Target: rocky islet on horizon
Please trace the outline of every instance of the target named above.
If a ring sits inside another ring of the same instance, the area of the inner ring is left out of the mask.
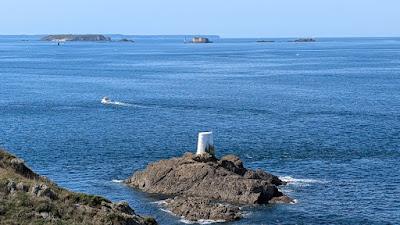
[[[57,35],[48,35],[40,39],[43,41],[64,42],[114,42],[111,38],[104,35],[96,34],[86,34],[82,35],[76,34],[61,34]],[[126,38],[122,38],[118,40],[115,42],[134,43],[134,41],[130,39]]]
[[[292,42],[299,42],[297,43],[306,42],[316,42],[316,39],[312,38],[300,38],[293,41],[289,41]]]
[[[193,37],[191,41],[191,43],[199,44],[202,43],[212,43],[209,38],[205,37],[204,37],[196,36],[198,37]]]
[[[71,41],[83,41],[98,42],[102,41],[104,42],[111,41],[111,38],[103,35],[97,34],[87,34],[83,35],[67,34],[62,34],[58,35],[49,35],[42,38],[41,40],[46,41],[64,42]]]

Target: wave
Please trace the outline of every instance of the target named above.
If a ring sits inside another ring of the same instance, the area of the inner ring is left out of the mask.
[[[227,222],[224,220],[205,220],[201,219],[203,220],[193,221],[187,220],[182,218],[180,221],[181,222],[187,224],[205,224],[220,223]]]
[[[185,219],[182,215],[180,221],[181,222],[187,224],[206,224],[219,223],[226,222],[226,220],[209,220],[201,219],[197,221],[193,221]],[[178,216],[171,211],[163,208],[160,208],[160,210],[174,216]],[[164,204],[165,202],[163,199],[162,201],[157,201],[153,203],[160,204]]]
[[[250,159],[254,158],[248,154],[245,154],[245,157],[249,159]]]
[[[290,176],[283,176],[278,178],[280,179],[288,184],[290,184],[302,186],[308,186],[315,183],[320,184],[326,183],[326,181],[322,180],[313,179],[309,179],[303,178],[304,179],[294,178]]]
[[[150,202],[158,205],[165,205],[167,203],[166,200],[159,200],[161,201]]]
[[[165,209],[161,208],[160,210],[174,216],[176,216],[172,211]]]

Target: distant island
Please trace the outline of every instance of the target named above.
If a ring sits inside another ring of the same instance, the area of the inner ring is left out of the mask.
[[[316,40],[312,38],[299,38],[301,39],[297,39],[293,41],[289,41],[292,42],[316,42]]]
[[[136,42],[130,39],[124,38],[122,39],[121,39],[117,42],[124,42],[129,43],[133,43]]]
[[[208,39],[210,38],[202,37],[193,37],[191,43],[213,43]]]
[[[46,41],[64,42],[71,41],[89,41],[93,42],[98,41],[111,41],[111,38],[103,35],[93,34],[78,35],[68,34],[63,34],[59,35],[49,35],[42,38],[41,40]]]
[[[260,43],[272,43],[276,41],[271,40],[258,40],[255,42]]]

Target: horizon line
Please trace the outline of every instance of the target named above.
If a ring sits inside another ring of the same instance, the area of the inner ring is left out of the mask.
[[[96,35],[106,35],[104,36],[110,35],[133,36],[216,36],[219,38],[229,39],[250,38],[271,38],[275,39],[282,38],[282,39],[289,38],[400,38],[400,35],[389,35],[385,36],[377,35],[372,36],[356,35],[342,35],[344,36],[336,35],[322,35],[320,36],[316,35],[294,36],[255,36],[251,35],[247,36],[239,35],[228,35],[206,34],[133,34],[111,33],[43,33],[41,34],[0,34],[0,36],[35,36],[58,35]]]

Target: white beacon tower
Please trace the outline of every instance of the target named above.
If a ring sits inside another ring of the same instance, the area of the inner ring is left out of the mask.
[[[208,153],[214,156],[215,156],[215,152],[213,140],[213,133],[211,132],[201,132],[198,134],[198,138],[197,149],[196,155],[201,155],[205,153]]]

